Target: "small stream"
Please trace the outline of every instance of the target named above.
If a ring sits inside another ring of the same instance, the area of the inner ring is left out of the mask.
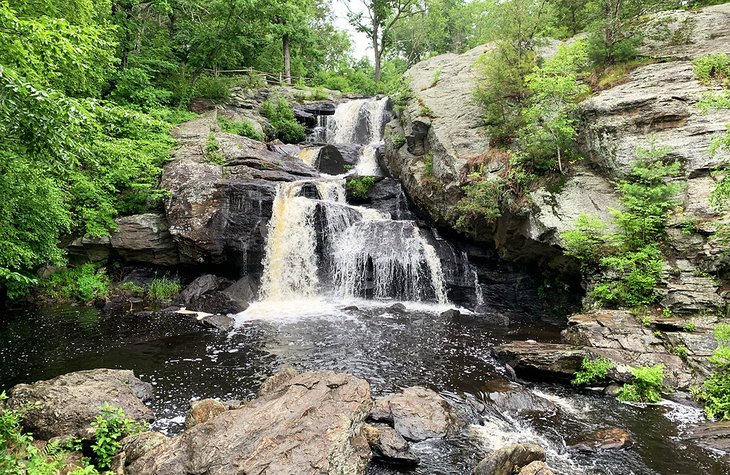
[[[717,456],[681,440],[687,425],[702,418],[698,410],[676,405],[641,407],[621,404],[612,399],[551,384],[530,385],[532,392],[555,403],[556,410],[519,417],[496,410],[487,395],[506,383],[501,365],[492,358],[490,348],[504,341],[539,338],[545,341],[558,340],[558,328],[529,323],[524,315],[510,315],[513,322],[508,328],[491,325],[488,317],[468,315],[452,320],[421,304],[398,314],[381,305],[360,301],[358,310],[344,310],[325,302],[311,302],[313,307],[299,310],[253,307],[253,313],[239,317],[239,327],[228,335],[202,329],[183,316],[157,314],[104,317],[94,308],[64,307],[8,312],[0,323],[0,388],[50,378],[67,372],[102,367],[131,369],[142,379],[155,385],[155,397],[151,404],[158,418],[153,428],[175,435],[180,431],[190,400],[211,397],[224,400],[252,398],[261,382],[283,365],[292,365],[301,371],[327,369],[352,373],[369,381],[376,397],[418,384],[437,390],[472,423],[462,435],[452,440],[414,444],[414,451],[422,458],[422,465],[409,473],[373,465],[370,474],[466,474],[488,451],[514,441],[535,442],[548,449],[548,462],[559,474],[725,474],[729,469]],[[581,434],[606,427],[625,427],[638,443],[629,450],[587,454],[566,450]],[[267,320],[259,320],[256,312],[267,312]]]

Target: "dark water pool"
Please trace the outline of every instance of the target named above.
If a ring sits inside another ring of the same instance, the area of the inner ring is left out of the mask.
[[[346,312],[330,307],[310,310],[308,317],[279,317],[275,311],[264,320],[242,316],[239,329],[227,335],[202,329],[185,317],[164,315],[103,317],[93,308],[56,307],[49,309],[8,312],[0,321],[0,390],[15,384],[49,378],[72,371],[102,367],[132,369],[140,378],[153,384],[157,395],[151,405],[158,418],[155,428],[177,434],[191,398],[245,399],[252,397],[262,381],[286,363],[302,370],[330,369],[352,373],[368,380],[377,396],[413,385],[423,385],[439,391],[461,412],[470,416],[474,424],[455,440],[419,443],[414,448],[424,462],[413,474],[466,474],[488,451],[509,442],[532,441],[548,447],[548,462],[560,474],[727,474],[730,468],[721,458],[683,440],[683,434],[699,417],[699,411],[671,403],[662,406],[636,407],[588,393],[577,393],[559,385],[542,384],[529,387],[538,395],[554,402],[558,410],[526,418],[497,413],[485,400],[485,394],[506,377],[500,365],[493,359],[490,348],[506,340],[533,338],[548,341],[559,338],[558,329],[517,322],[504,329],[490,324],[488,318],[464,317],[455,320],[417,309],[401,314],[378,308]],[[638,443],[630,450],[584,455],[565,449],[584,433],[609,427],[620,427],[629,431]],[[383,467],[372,467],[371,474],[402,473]]]

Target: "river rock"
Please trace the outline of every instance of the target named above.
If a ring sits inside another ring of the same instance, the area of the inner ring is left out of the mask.
[[[522,416],[538,413],[551,413],[557,411],[556,405],[550,401],[533,393],[527,389],[518,384],[503,380],[496,380],[491,382],[485,390],[485,400],[491,404],[499,413],[504,413]]]
[[[242,312],[248,308],[249,303],[225,291],[213,291],[205,294],[192,300],[187,306],[189,310],[221,315],[234,314]]]
[[[231,285],[231,282],[227,279],[210,274],[204,274],[195,279],[182,290],[176,300],[177,303],[183,304],[187,304],[196,299],[209,292],[221,290]]]
[[[519,475],[554,475],[554,472],[549,468],[545,462],[541,461],[534,461],[525,466],[520,470]]]
[[[730,453],[730,421],[721,421],[717,422],[706,422],[695,427],[690,430],[687,436],[689,440],[693,441],[699,445],[713,451],[719,451],[725,453],[727,458]]]
[[[195,426],[178,437],[160,445],[131,464],[125,472],[130,475],[153,474],[160,475],[203,473],[211,475],[228,475],[232,473],[280,474],[364,474],[371,456],[367,442],[361,432],[363,423],[371,408],[370,389],[367,382],[354,376],[326,371],[298,375],[277,390],[256,398],[237,410],[227,411],[204,423]]]
[[[228,406],[220,401],[213,399],[204,399],[199,401],[192,401],[190,409],[186,415],[185,424],[185,428],[189,429],[199,424],[206,422],[228,410]]]
[[[497,357],[512,367],[518,375],[522,374],[540,379],[553,378],[572,379],[573,375],[581,368],[582,361],[588,354],[584,349],[573,345],[549,343],[540,343],[531,341],[513,342],[501,345],[494,349]]]
[[[236,323],[235,319],[227,315],[216,314],[212,315],[208,315],[203,312],[203,316],[198,316],[196,321],[203,327],[210,328],[224,332],[228,332],[234,328]]]
[[[316,159],[316,167],[320,172],[332,175],[340,175],[346,173],[354,168],[357,164],[362,154],[363,145],[353,144],[327,144],[322,147],[319,152]]]
[[[545,451],[540,447],[534,444],[514,444],[499,449],[493,452],[479,463],[474,470],[473,475],[511,475],[517,472],[521,473],[520,469],[535,461],[545,461]]]
[[[421,441],[431,438],[443,438],[453,432],[458,426],[458,420],[446,402],[438,393],[423,387],[417,386],[404,389],[402,393],[391,395],[376,401],[370,416],[373,420],[380,422],[391,422],[395,430],[407,440],[415,442]]]
[[[605,450],[615,450],[627,448],[633,446],[633,440],[630,434],[625,430],[617,428],[610,428],[596,431],[588,434],[571,447],[577,450],[585,452],[593,452]]]
[[[113,406],[122,409],[127,417],[139,422],[148,422],[154,419],[153,413],[143,402],[152,398],[152,386],[136,378],[131,370],[96,369],[65,374],[52,379],[33,383],[16,385],[9,392],[8,407],[19,408],[26,404],[36,404],[24,414],[24,427],[36,437],[45,440],[55,437],[70,435],[87,438],[94,434],[94,430],[91,424],[99,414],[100,407],[107,402]]]
[[[120,441],[124,454],[126,464],[129,464],[138,459],[156,447],[168,441],[168,437],[161,433],[152,431],[146,431],[140,433],[128,436],[124,438]]]
[[[420,458],[411,452],[409,443],[397,432],[389,426],[384,424],[366,424],[363,429],[364,434],[373,452],[373,457],[377,460],[393,465],[410,466],[417,466],[420,462]]]

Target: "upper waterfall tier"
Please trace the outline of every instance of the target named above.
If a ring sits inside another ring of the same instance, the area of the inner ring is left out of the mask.
[[[334,115],[327,120],[326,139],[327,143],[351,143],[364,145],[381,142],[383,138],[384,126],[387,120],[387,109],[389,98],[385,97],[380,99],[362,99],[349,101],[339,105],[336,110]]]

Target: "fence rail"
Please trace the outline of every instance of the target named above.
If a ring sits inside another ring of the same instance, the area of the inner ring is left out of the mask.
[[[216,77],[222,74],[246,74],[250,76],[258,76],[263,79],[266,84],[276,85],[286,83],[283,73],[275,74],[257,70],[251,68],[235,69],[220,69],[216,68],[208,69],[204,69],[204,71],[211,73]],[[311,86],[312,78],[308,78],[301,76],[292,76],[291,79],[292,84],[296,84],[303,81],[307,86]]]

